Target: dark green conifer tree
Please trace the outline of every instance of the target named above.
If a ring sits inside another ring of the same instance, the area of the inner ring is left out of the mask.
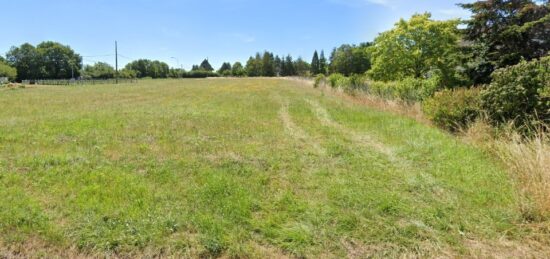
[[[320,62],[319,58],[318,53],[316,50],[313,55],[313,57],[311,63],[311,74],[314,75],[320,74]]]

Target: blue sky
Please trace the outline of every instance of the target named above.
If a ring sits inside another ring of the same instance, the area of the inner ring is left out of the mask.
[[[3,26],[0,41],[0,55],[4,54],[12,46],[27,42],[34,44],[47,40],[57,41],[69,45],[83,56],[86,64],[102,61],[114,64],[114,41],[118,40],[121,65],[138,58],[158,59],[176,67],[178,62],[187,69],[207,57],[216,68],[224,61],[246,61],[249,56],[259,51],[268,50],[280,54],[290,54],[296,57],[300,56],[309,61],[314,50],[324,49],[328,55],[331,49],[344,43],[357,43],[373,40],[377,34],[392,27],[401,17],[409,17],[415,13],[429,11],[437,19],[468,17],[468,13],[455,5],[459,2],[472,2],[468,0],[428,0],[422,1],[400,0],[131,0],[0,0],[1,8],[0,22]]]

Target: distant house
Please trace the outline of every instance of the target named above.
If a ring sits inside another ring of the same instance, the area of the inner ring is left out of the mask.
[[[4,84],[9,82],[7,77],[0,77],[0,84]]]

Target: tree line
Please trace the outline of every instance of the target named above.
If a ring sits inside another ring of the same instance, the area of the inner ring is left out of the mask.
[[[290,55],[276,55],[268,51],[251,56],[244,65],[240,62],[224,62],[216,72],[207,58],[197,65],[193,65],[190,71],[177,68],[171,68],[167,63],[157,60],[141,59],[130,62],[123,68],[118,71],[118,78],[171,78],[228,76],[243,77],[309,76],[319,74],[340,73],[346,75],[365,73],[370,67],[370,61],[366,49],[370,44],[364,43],[357,46],[345,44],[333,50],[329,60],[325,56],[324,51],[314,52],[312,61],[309,63],[300,57],[295,59]],[[98,62],[92,65],[83,65],[81,56],[74,51],[70,46],[55,42],[42,42],[35,47],[27,42],[17,47],[12,47],[6,55],[6,59],[0,57],[0,77],[4,76],[12,80],[61,79],[75,78],[92,79],[109,79],[117,77],[117,72],[113,66],[104,62]]]
[[[251,56],[244,65],[240,62],[224,62],[220,68],[216,71],[206,58],[198,65],[193,65],[190,71],[170,67],[167,63],[157,60],[141,59],[130,62],[123,68],[118,71],[118,78],[172,78],[222,76],[244,77],[309,76],[320,74],[340,73],[344,75],[362,74],[371,68],[370,60],[367,49],[372,43],[364,43],[357,45],[345,44],[333,50],[328,60],[325,56],[325,52],[321,50],[320,55],[316,50],[310,63],[299,57],[295,59],[290,55],[276,55],[268,51]],[[79,78],[88,79],[109,79],[117,77],[117,72],[113,66],[104,62],[98,62],[92,65],[83,65],[81,56],[69,46],[54,42],[43,42],[35,47],[30,44],[26,43],[18,47],[12,47],[6,55],[6,59],[0,59],[0,76],[4,75],[12,80],[57,79]]]

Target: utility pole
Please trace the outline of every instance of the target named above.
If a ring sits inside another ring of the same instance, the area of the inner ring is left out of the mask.
[[[115,41],[115,72],[116,84],[118,84],[118,80],[119,76],[118,71],[118,54],[117,41]]]

